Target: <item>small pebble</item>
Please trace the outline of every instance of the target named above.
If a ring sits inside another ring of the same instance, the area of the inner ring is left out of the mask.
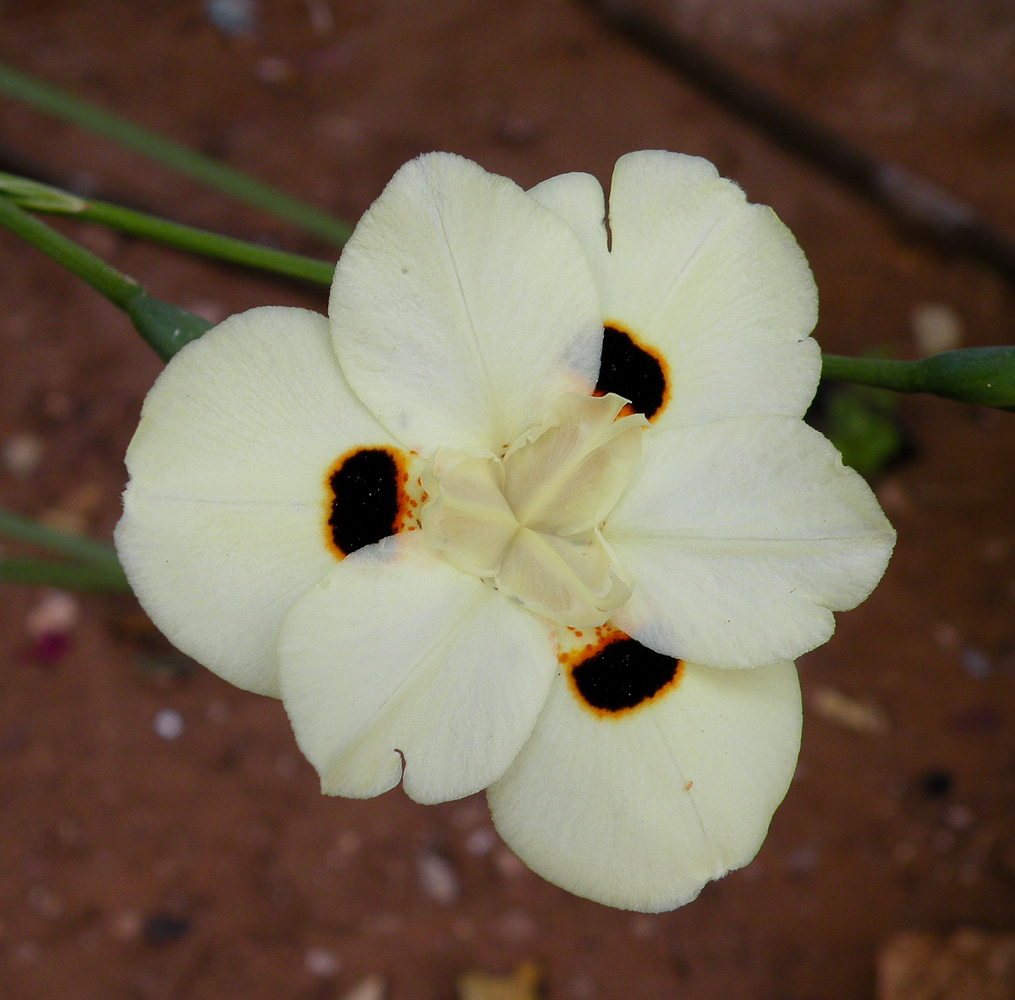
[[[1003,537],[993,537],[985,541],[981,547],[980,552],[980,557],[984,562],[993,564],[1002,562],[1008,557],[1011,552],[1011,546],[1008,540]]]
[[[329,114],[318,118],[316,122],[316,129],[324,139],[331,142],[340,147],[354,147],[362,145],[366,139],[368,134],[364,125],[356,119],[341,115]]]
[[[105,258],[110,256],[115,252],[120,236],[115,232],[100,225],[88,224],[80,229],[76,235],[78,240],[87,248],[97,255]]]
[[[362,979],[349,990],[341,996],[340,1000],[383,1000],[387,994],[387,985],[385,979],[377,974],[371,974]]]
[[[902,515],[908,513],[912,508],[912,502],[909,494],[901,483],[892,477],[881,482],[877,485],[876,494],[881,506],[890,514]]]
[[[964,671],[971,677],[978,680],[986,679],[991,672],[991,660],[983,650],[971,645],[963,646],[960,655],[960,662]]]
[[[452,934],[459,940],[463,942],[470,942],[475,938],[476,930],[475,923],[467,918],[459,917],[454,920],[452,924]]]
[[[506,848],[502,848],[495,853],[494,857],[494,861],[497,868],[501,875],[507,878],[515,878],[523,874],[526,870],[524,863],[512,852]]]
[[[356,830],[345,830],[340,833],[336,839],[335,846],[338,852],[345,857],[350,857],[358,853],[362,847],[362,837]]]
[[[173,741],[179,738],[184,730],[184,720],[180,713],[173,709],[161,709],[156,713],[153,723],[154,732],[161,738],[168,741]]]
[[[511,146],[522,147],[526,146],[538,139],[542,131],[540,125],[532,119],[522,115],[509,115],[499,122],[496,130],[498,138],[506,144]]]
[[[370,922],[368,929],[372,933],[385,936],[393,936],[401,933],[404,926],[404,918],[399,914],[392,912],[387,912],[380,914]]]
[[[541,977],[539,969],[534,963],[527,961],[521,963],[508,975],[491,974],[480,970],[473,970],[465,973],[458,979],[457,990],[459,1000],[535,1000],[540,994],[540,983]]]
[[[137,940],[142,932],[143,921],[140,913],[135,910],[125,910],[112,916],[107,925],[110,936],[115,940],[122,943],[129,943]]]
[[[804,845],[790,853],[786,859],[785,864],[787,871],[795,875],[802,875],[809,874],[816,866],[820,853],[815,845]]]
[[[70,418],[74,410],[73,400],[69,394],[61,390],[54,389],[45,394],[42,403],[43,413],[47,418],[58,422],[62,422]]]
[[[223,725],[228,722],[231,716],[231,709],[227,702],[220,700],[215,700],[208,703],[206,707],[205,714],[207,720],[216,725]]]
[[[277,754],[274,763],[276,773],[283,778],[288,779],[294,777],[298,769],[299,761],[295,754],[283,751]]]
[[[330,978],[335,976],[340,968],[340,960],[330,951],[323,948],[310,948],[304,956],[304,964],[306,971],[315,976],[322,978]]]
[[[261,83],[276,84],[286,82],[293,77],[292,65],[286,60],[277,56],[265,56],[257,61],[254,71],[256,77]]]
[[[488,821],[489,811],[485,803],[471,799],[465,801],[455,809],[452,815],[452,822],[457,830],[469,830]]]
[[[445,857],[433,852],[417,857],[417,872],[421,886],[426,894],[440,904],[447,906],[456,901],[460,894],[460,886],[458,876],[452,864]]]
[[[936,645],[945,650],[953,650],[957,648],[961,637],[958,628],[952,624],[947,622],[942,621],[935,623],[932,627],[931,634]]]
[[[42,460],[44,451],[41,439],[30,433],[12,435],[4,444],[2,450],[2,460],[5,468],[13,475],[19,477],[27,477],[36,471]]]
[[[87,535],[87,518],[82,511],[59,507],[54,507],[41,512],[39,519],[40,523],[54,529],[76,535]]]
[[[809,702],[816,713],[826,720],[865,735],[880,736],[886,735],[890,728],[890,721],[886,709],[876,704],[855,699],[831,688],[824,687],[815,689]]]
[[[974,861],[965,861],[958,866],[957,879],[962,886],[970,888],[980,883],[982,879],[982,872],[980,866]]]
[[[927,799],[936,799],[943,798],[950,793],[954,785],[954,779],[951,773],[941,768],[931,768],[922,774],[919,780],[919,786],[922,793]]]
[[[91,514],[101,507],[106,499],[106,493],[99,484],[93,482],[80,484],[64,495],[60,503],[60,509],[71,511],[84,515]]]
[[[191,922],[188,918],[168,913],[155,913],[144,919],[141,929],[142,936],[147,944],[154,945],[165,945],[170,944],[178,940],[188,932],[191,926]]]
[[[57,839],[62,846],[76,850],[80,850],[88,846],[89,840],[83,828],[73,819],[69,817],[60,817],[53,828]]]
[[[251,0],[205,0],[204,5],[205,14],[214,27],[229,37],[236,37],[253,32],[256,26],[257,14],[256,4]]]
[[[631,918],[629,926],[629,932],[633,937],[644,940],[654,936],[658,930],[659,925],[658,920],[651,915],[645,914],[637,914]]]
[[[484,857],[490,854],[499,841],[494,829],[487,827],[479,827],[469,833],[465,841],[465,848],[468,853],[476,857]]]
[[[60,897],[44,886],[33,886],[28,892],[28,904],[37,913],[49,919],[57,919],[63,914],[64,906]]]
[[[914,308],[910,317],[910,326],[918,352],[924,356],[958,348],[962,342],[962,322],[957,312],[949,305],[942,303],[923,303]]]
[[[65,592],[56,590],[48,592],[30,611],[25,622],[26,631],[34,640],[48,636],[69,634],[77,623],[80,612],[79,602],[71,595]]]
[[[348,830],[340,833],[333,845],[328,851],[325,857],[325,864],[331,871],[340,871],[346,868],[354,857],[359,854],[362,846],[362,839],[356,831]]]
[[[335,26],[334,15],[328,0],[305,0],[312,29],[317,36],[323,36],[331,32]]]
[[[948,808],[945,814],[945,822],[952,829],[958,831],[967,830],[972,826],[974,818],[972,811],[969,807],[961,804],[952,804]]]
[[[26,941],[18,944],[14,949],[14,957],[17,963],[26,965],[35,963],[40,957],[42,953],[40,946],[36,943],[31,941]]]
[[[992,933],[960,926],[946,936],[914,931],[900,932],[880,948],[876,960],[877,982],[874,996],[879,1000],[1003,1000],[1015,996],[1015,935],[1008,933]]]
[[[985,734],[995,732],[1002,724],[1002,716],[992,704],[983,703],[978,705],[973,705],[954,713],[950,719],[951,726],[957,731],[969,734]]]
[[[230,313],[223,303],[215,300],[202,299],[190,302],[188,305],[188,309],[209,322],[215,324],[222,322]]]
[[[499,937],[510,943],[517,944],[534,937],[537,929],[535,920],[526,910],[519,908],[512,908],[503,914],[498,920],[496,926],[496,931]]]
[[[589,1000],[596,995],[597,991],[595,983],[591,976],[584,974],[580,974],[572,977],[568,982],[566,988],[568,995],[579,1000]]]

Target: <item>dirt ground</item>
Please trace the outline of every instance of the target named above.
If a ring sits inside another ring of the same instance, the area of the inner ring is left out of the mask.
[[[536,964],[549,1000],[740,997],[746,1000],[842,1000],[875,996],[877,953],[903,929],[1015,931],[1015,416],[914,396],[899,405],[911,455],[874,483],[900,539],[883,584],[860,609],[840,616],[835,639],[800,662],[806,710],[799,771],[758,859],[671,915],[639,916],[576,899],[527,872],[494,836],[482,796],[433,808],[414,805],[399,790],[363,803],[322,797],[278,703],[244,693],[177,659],[145,633],[131,598],[78,597],[69,609],[40,589],[6,586],[0,594],[0,996],[7,998],[298,998],[453,998],[462,973]],[[960,325],[963,345],[1015,343],[1014,289],[987,268],[929,248],[813,167],[799,161],[607,29],[581,4],[556,1],[260,0],[251,30],[233,36],[211,22],[222,6],[142,0],[0,0],[0,58],[355,220],[402,161],[425,149],[452,149],[526,185],[567,170],[588,170],[607,182],[615,158],[631,149],[662,147],[706,156],[789,224],[810,258],[822,296],[818,337],[826,351],[915,356],[914,319],[937,303]],[[746,7],[732,0],[689,0],[662,7],[687,35],[745,75],[872,152],[925,175],[1015,235],[1015,13],[1008,1],[766,0]],[[56,266],[0,232],[0,504],[109,538],[118,515],[124,452],[159,363],[118,312]],[[272,219],[0,97],[0,151],[104,196],[199,225],[325,257],[333,253]],[[259,304],[326,305],[322,293],[190,259],[89,226],[65,229],[161,296],[216,318]],[[39,618],[77,612],[65,644],[39,637]]]

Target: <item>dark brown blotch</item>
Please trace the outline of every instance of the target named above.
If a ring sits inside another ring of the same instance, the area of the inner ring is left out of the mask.
[[[330,495],[327,523],[329,540],[341,555],[346,555],[396,533],[399,528],[405,502],[405,470],[396,454],[385,448],[361,448],[338,459],[328,476],[327,482]]]
[[[596,395],[616,394],[630,401],[632,410],[643,414],[650,420],[664,407],[668,396],[668,383],[664,360],[658,354],[639,344],[633,335],[616,325],[605,325],[600,371],[595,391]]]
[[[618,637],[594,647],[571,669],[571,678],[575,691],[589,708],[605,714],[615,714],[635,708],[655,698],[669,686],[678,682],[683,666],[681,660],[658,653],[622,633]]]

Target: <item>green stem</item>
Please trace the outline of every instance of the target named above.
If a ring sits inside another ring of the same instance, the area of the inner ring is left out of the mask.
[[[289,222],[315,236],[338,246],[343,246],[353,230],[348,224],[296,198],[87,102],[79,99],[54,86],[35,79],[0,63],[0,92],[93,132]]]
[[[123,571],[118,565],[108,566],[90,563],[68,562],[40,559],[0,558],[0,583],[13,583],[33,585],[43,585],[71,589],[110,591],[129,591],[129,585]]]
[[[81,536],[44,525],[31,519],[0,508],[0,536],[15,539],[78,560],[109,567],[119,567],[115,550],[111,546]]]
[[[142,290],[138,283],[119,272],[93,254],[27,213],[5,197],[0,197],[0,224],[31,244],[78,276],[116,305],[123,309]]]
[[[137,330],[163,360],[168,360],[185,344],[203,334],[212,325],[195,314],[153,297],[134,280],[124,275],[79,245],[29,214],[5,197],[0,196],[0,224],[27,241],[78,276],[127,313]]]
[[[997,346],[946,351],[917,361],[905,361],[823,355],[822,378],[910,393],[925,392],[954,400],[1010,410],[1015,409],[1015,346]]]
[[[330,285],[335,266],[328,262],[266,247],[257,244],[174,222],[107,202],[83,199],[66,191],[25,178],[0,172],[0,192],[20,207],[29,211],[72,216],[101,224],[125,233],[156,241],[175,248],[213,258],[323,285]]]
[[[330,286],[335,268],[333,263],[267,247],[163,219],[101,201],[89,201],[79,216],[127,233],[156,241],[200,255],[326,286]]]

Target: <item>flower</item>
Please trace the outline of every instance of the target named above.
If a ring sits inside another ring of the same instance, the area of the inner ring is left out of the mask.
[[[262,307],[228,319],[174,357],[149,394],[126,458],[130,476],[115,540],[130,581],[151,618],[175,644],[239,687],[282,698],[301,748],[330,794],[371,797],[399,784],[420,803],[440,802],[486,789],[496,829],[530,868],[573,892],[615,906],[652,911],[681,906],[708,881],[752,859],[792,778],[799,746],[802,707],[793,658],[830,638],[833,615],[865,598],[884,571],[895,537],[867,486],[801,418],[816,388],[821,355],[809,335],[817,315],[813,280],[799,247],[771,210],[750,204],[703,159],[642,151],[617,162],[607,214],[600,185],[581,173],[553,178],[528,192],[460,157],[434,153],[405,164],[362,218],[337,267],[327,319],[304,309]]]

